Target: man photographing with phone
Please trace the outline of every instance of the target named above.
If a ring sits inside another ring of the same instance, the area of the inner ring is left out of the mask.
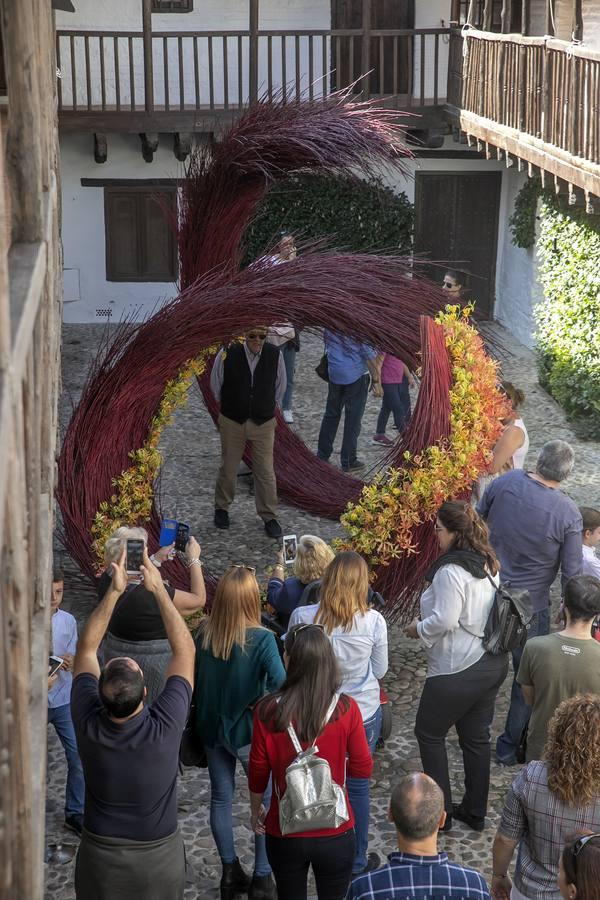
[[[127,588],[126,551],[111,566],[111,580],[104,597],[92,613],[81,636],[75,657],[71,710],[87,787],[82,839],[78,853],[75,876],[76,897],[80,900],[109,896],[114,900],[128,900],[133,896],[151,896],[157,900],[182,900],[185,882],[185,859],[183,841],[177,826],[177,780],[180,742],[189,711],[193,685],[195,645],[184,621],[173,604],[158,571],[144,550],[141,571],[145,588],[154,595],[172,651],[164,691],[147,707],[143,674],[137,663],[129,657],[112,658],[100,672],[97,653],[118,599]]]

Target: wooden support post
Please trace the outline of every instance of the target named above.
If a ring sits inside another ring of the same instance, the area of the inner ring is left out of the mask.
[[[369,98],[370,92],[370,56],[372,13],[372,0],[362,0],[362,37],[361,58],[362,82],[362,96],[365,100]],[[414,65],[414,60],[410,59],[408,65]],[[423,59],[420,64],[423,65]]]
[[[501,15],[501,29],[502,33],[510,33],[512,25],[512,0],[503,0]]]
[[[555,32],[554,27],[554,0],[546,0],[545,21],[545,34],[550,36],[554,36]]]
[[[576,204],[577,200],[577,197],[574,185],[572,183],[568,183],[568,204],[572,206]]]
[[[140,133],[140,138],[142,146],[142,154],[144,159],[147,163],[151,163],[153,161],[153,157],[158,147],[159,141],[159,133]]]
[[[174,154],[177,160],[183,163],[191,151],[191,143],[192,135],[189,133],[182,133],[176,132],[174,135]]]
[[[572,36],[575,41],[579,41],[583,40],[583,25],[582,4],[582,0],[573,0],[572,34]]]
[[[521,0],[521,33],[524,35],[528,35],[530,31],[530,4],[529,0]]]
[[[6,160],[7,176],[11,191],[12,231],[12,242],[34,242],[40,240],[43,234],[42,211],[42,142],[38,139],[41,115],[38,77],[39,51],[33,0],[4,0],[0,6],[5,70],[10,107],[6,145]]]
[[[487,31],[491,31],[492,25],[492,0],[485,0],[484,4],[483,15],[482,30]]]
[[[259,0],[249,0],[249,98],[251,103],[256,102],[258,98],[258,61],[259,43],[258,39],[259,21]]]
[[[107,158],[107,135],[102,133],[94,133],[94,158],[96,163],[101,164],[106,162]]]
[[[143,51],[144,55],[144,80],[145,102],[145,109],[147,113],[154,113],[154,107],[153,57],[152,38],[152,24],[151,20],[152,6],[152,0],[142,0]]]

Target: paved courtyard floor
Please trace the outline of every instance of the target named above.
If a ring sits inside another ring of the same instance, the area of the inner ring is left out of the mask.
[[[164,436],[161,493],[164,513],[189,523],[202,546],[204,560],[214,572],[221,573],[232,561],[257,565],[257,575],[264,578],[265,567],[273,563],[276,545],[266,537],[246,484],[242,485],[231,512],[231,531],[219,533],[212,524],[214,482],[219,460],[219,439],[194,385],[189,402]],[[394,849],[394,830],[386,820],[390,789],[401,775],[422,768],[413,731],[414,719],[426,672],[424,654],[396,628],[390,628],[390,668],[384,682],[393,705],[394,731],[384,749],[376,753],[373,777],[370,847],[383,857]],[[534,356],[497,325],[489,329],[502,347],[503,374],[526,392],[523,416],[532,442],[527,462],[533,466],[538,449],[547,440],[558,437],[568,440],[576,450],[576,468],[565,489],[579,504],[600,505],[600,444],[580,442],[568,426],[561,410],[537,383]],[[186,770],[179,784],[179,816],[189,863],[185,900],[211,900],[218,897],[219,861],[208,823],[209,785],[206,770]],[[491,844],[506,790],[517,770],[502,768],[493,762],[489,812],[485,833],[476,834],[458,822],[451,833],[440,837],[440,845],[457,861],[479,868],[489,879],[491,871]],[[317,337],[306,337],[297,360],[294,427],[314,450],[327,389],[313,371],[322,350]],[[63,395],[61,401],[61,426],[65,428],[103,330],[101,326],[69,326],[63,328]],[[48,791],[46,812],[47,844],[74,853],[77,840],[62,828],[66,764],[53,728],[48,728]],[[81,627],[94,603],[94,592],[66,556],[62,561],[67,574],[64,607],[75,615]],[[318,533],[328,541],[340,533],[340,524],[308,515],[291,507],[282,506],[280,518],[285,533]],[[237,851],[243,863],[251,870],[253,856],[246,782],[240,776],[234,810]],[[74,896],[73,881],[74,863],[46,865],[46,900],[71,900]],[[380,403],[370,396],[359,443],[359,456],[372,466],[376,464],[382,449],[370,443]],[[448,741],[451,773],[456,799],[462,797],[462,763],[454,734]],[[508,678],[499,697],[493,728],[493,740],[502,729],[510,686]]]

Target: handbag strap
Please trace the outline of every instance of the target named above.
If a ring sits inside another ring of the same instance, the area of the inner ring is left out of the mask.
[[[333,698],[327,711],[319,734],[321,734],[334,712],[339,700],[339,694],[335,693]],[[287,729],[289,735],[297,754],[303,753],[303,750],[292,723],[290,722]],[[315,747],[318,736],[317,734],[310,747]]]

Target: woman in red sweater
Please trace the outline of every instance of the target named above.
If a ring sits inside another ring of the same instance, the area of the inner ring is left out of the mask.
[[[338,693],[341,679],[332,647],[321,625],[301,624],[291,629],[286,636],[284,661],[287,671],[286,681],[278,692],[265,698],[255,709],[249,768],[249,781],[253,829],[259,833],[266,832],[267,855],[275,878],[279,897],[289,900],[306,900],[308,869],[312,864],[319,900],[343,900],[350,882],[355,851],[354,816],[348,802],[349,820],[336,829],[315,830],[282,836],[279,824],[279,798],[286,790],[285,770],[297,755],[286,727],[292,723],[304,751],[316,740],[318,755],[329,762],[333,781],[344,787],[347,775],[358,778],[369,778],[373,767],[359,708],[352,698],[341,694],[328,721],[324,724],[333,699]],[[268,813],[261,807],[261,799],[271,774],[274,788]]]

